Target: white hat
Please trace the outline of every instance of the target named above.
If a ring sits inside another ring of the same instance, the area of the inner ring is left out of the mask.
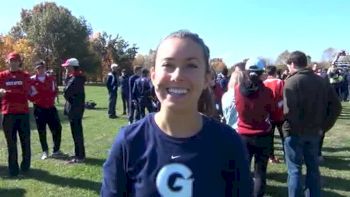
[[[246,61],[245,69],[249,71],[263,71],[266,65],[265,66],[265,61],[263,59],[259,58],[249,58],[247,62]]]
[[[78,67],[79,65],[79,61],[75,58],[69,58],[71,59],[67,59],[63,65],[62,63],[62,67],[73,66],[74,66]]]
[[[112,63],[110,67],[112,68],[116,67],[114,68],[118,67],[118,64],[113,63],[113,65]]]

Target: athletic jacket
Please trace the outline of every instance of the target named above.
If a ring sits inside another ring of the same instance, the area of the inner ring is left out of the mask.
[[[55,81],[53,77],[48,75],[46,75],[44,80],[43,82],[39,80],[38,75],[33,75],[31,78],[32,90],[31,94],[33,103],[43,108],[49,108],[54,107],[55,99],[57,95],[58,91],[58,89]]]
[[[1,102],[2,110],[1,108],[2,114],[20,114],[29,113],[28,102],[30,90],[30,78],[29,74],[25,72],[20,70],[11,72],[7,70],[0,73],[0,88],[7,90],[5,94],[2,98],[2,104]]]
[[[246,87],[242,84],[235,87],[235,102],[236,108],[238,115],[237,129],[238,133],[245,135],[265,135],[271,131],[271,125],[270,120],[277,120],[274,116],[275,107],[273,99],[273,94],[271,90],[263,85],[262,81],[255,87]]]
[[[268,88],[272,90],[273,94],[273,98],[276,109],[274,112],[274,117],[276,117],[276,121],[280,122],[284,120],[283,109],[283,93],[284,81],[277,78],[272,78],[268,77],[264,82],[264,85]]]

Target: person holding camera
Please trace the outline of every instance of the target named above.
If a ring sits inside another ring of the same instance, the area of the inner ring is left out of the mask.
[[[75,58],[70,58],[62,65],[66,70],[66,77],[65,82],[66,86],[64,88],[64,97],[66,101],[64,109],[64,114],[68,116],[69,121],[74,142],[75,154],[72,158],[68,163],[80,163],[84,162],[85,158],[85,152],[83,131],[82,122],[85,106],[85,95],[84,84],[86,79],[81,70],[80,71],[80,66],[79,61]]]

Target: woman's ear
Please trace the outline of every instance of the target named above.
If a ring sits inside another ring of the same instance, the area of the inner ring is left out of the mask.
[[[153,84],[154,84],[155,76],[155,67],[151,67],[150,72],[150,76],[152,83]]]

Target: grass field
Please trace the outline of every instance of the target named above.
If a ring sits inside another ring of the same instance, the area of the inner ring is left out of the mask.
[[[104,87],[92,86],[87,86],[86,89],[87,100],[94,100],[97,104],[97,108],[93,110],[86,110],[83,121],[85,143],[87,159],[84,164],[68,165],[62,160],[52,159],[40,160],[41,150],[35,123],[31,116],[31,126],[32,132],[31,136],[32,152],[32,169],[28,174],[22,175],[16,178],[11,178],[7,176],[7,150],[4,136],[1,131],[0,138],[0,197],[9,196],[13,197],[22,196],[44,197],[51,196],[63,196],[67,197],[84,196],[98,196],[102,177],[102,166],[112,142],[119,128],[127,123],[126,117],[115,119],[107,119],[107,92]],[[323,186],[323,196],[329,197],[346,196],[350,196],[350,103],[343,103],[343,112],[336,125],[327,135],[325,139],[324,151],[325,161],[321,168],[322,177],[321,181]],[[268,165],[268,179],[267,196],[287,196],[287,188],[286,181],[287,177],[285,163]],[[62,139],[62,146],[61,150],[69,154],[73,154],[73,140],[71,135],[68,121],[63,115],[62,109],[64,100],[61,96],[58,106],[63,128]],[[277,152],[277,156],[281,157],[282,153],[280,140],[275,140]],[[48,142],[51,151],[52,145],[51,134],[48,132]],[[121,111],[121,103],[118,99],[118,116]]]

